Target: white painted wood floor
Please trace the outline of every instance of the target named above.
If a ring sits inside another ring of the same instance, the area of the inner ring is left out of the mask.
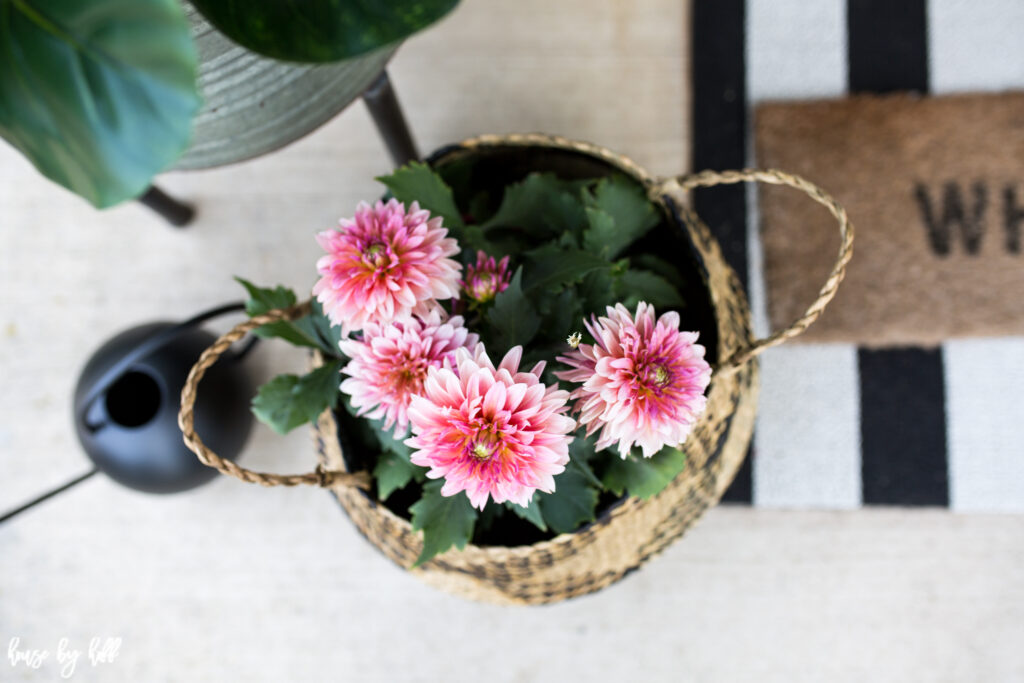
[[[0,648],[49,649],[52,657],[35,670],[0,659],[0,680],[61,680],[57,643],[84,650],[93,636],[123,639],[115,661],[92,668],[83,653],[73,679],[103,681],[536,680],[853,681],[1021,681],[1024,672],[1024,517],[957,514],[932,510],[797,512],[717,508],[689,535],[641,571],[597,595],[546,608],[512,609],[470,603],[428,589],[387,562],[363,540],[326,493],[310,490],[268,490],[224,479],[186,494],[148,497],[96,478],[0,527]],[[177,319],[242,295],[230,275],[305,289],[314,281],[315,233],[381,190],[371,177],[388,170],[388,160],[365,111],[358,103],[316,134],[271,157],[225,169],[167,176],[162,186],[199,204],[199,220],[184,232],[169,228],[134,204],[100,214],[42,179],[9,147],[0,152],[0,511],[87,469],[70,422],[70,396],[78,371],[96,346],[125,327],[157,319]],[[598,141],[663,174],[685,171],[688,102],[684,7],[678,2],[467,0],[448,20],[402,47],[390,70],[422,150],[480,133],[541,130]],[[304,430],[282,439],[259,427],[244,458],[249,467],[298,472],[314,459]],[[250,362],[262,378],[301,365],[301,355],[283,346],[264,345]]]

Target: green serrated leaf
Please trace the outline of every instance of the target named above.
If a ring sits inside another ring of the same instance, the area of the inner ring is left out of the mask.
[[[510,510],[518,517],[531,523],[543,532],[549,530],[540,511],[540,506],[536,503],[537,493],[534,498],[528,506],[524,507],[514,503],[505,503],[505,507]]]
[[[452,547],[462,550],[472,537],[475,522],[477,518],[477,511],[470,503],[468,497],[463,491],[447,497],[440,494],[444,481],[433,481],[424,486],[423,497],[410,508],[412,527],[414,531],[423,531],[423,549],[414,566],[419,566]]]
[[[531,173],[523,181],[507,186],[497,212],[481,226],[485,231],[498,227],[517,227],[526,234],[536,238],[556,237],[565,232],[579,231],[587,223],[581,202],[567,186],[552,173]]]
[[[333,356],[339,355],[337,349],[331,349],[322,341],[309,315],[298,320],[290,321],[280,321],[256,328],[253,332],[256,336],[263,338],[279,338],[295,345],[319,349]],[[246,301],[246,312],[251,317],[263,314],[275,309],[288,308],[295,305],[297,301],[295,293],[290,289],[280,285],[273,289],[259,287],[239,277],[234,279],[244,286],[250,298]]]
[[[428,166],[419,162],[412,162],[389,175],[376,178],[388,187],[393,196],[407,205],[414,201],[418,201],[421,208],[427,210],[434,216],[442,216],[443,225],[458,242],[462,249],[472,251],[483,250],[489,253],[498,253],[503,251],[486,238],[480,226],[466,224],[455,202],[452,190],[438,173]]]
[[[76,193],[100,209],[143,194],[153,177],[183,154],[192,133],[192,118],[201,105],[196,83],[197,54],[182,7],[176,0],[5,0],[0,3],[0,135],[22,152],[44,176]]]
[[[436,172],[424,163],[412,162],[396,170],[391,175],[375,178],[387,186],[395,198],[407,205],[414,201],[418,202],[420,207],[435,216],[441,216],[444,220],[444,225],[451,231],[463,227],[464,223],[461,215],[455,203],[452,190]]]
[[[613,458],[603,476],[603,482],[608,489],[620,496],[625,492],[643,499],[647,499],[661,492],[685,467],[685,455],[681,450],[671,447],[666,447],[650,458],[644,458],[636,454],[631,454],[625,459]]]
[[[341,380],[341,368],[343,364],[341,361],[334,361],[314,369],[301,377],[294,393],[298,410],[305,414],[308,422],[314,422],[324,410],[336,408],[340,393],[339,388]]]
[[[530,369],[542,360],[547,365],[541,376],[541,382],[550,385],[559,382],[553,373],[562,367],[554,361],[557,356],[570,349],[564,337],[555,343],[540,345],[535,341],[530,344],[528,349],[524,351],[520,365],[521,369]]]
[[[589,461],[593,459],[595,455],[595,448],[597,437],[596,433],[589,436],[583,436],[585,428],[580,427],[573,439],[569,444],[568,449],[570,457],[570,462],[585,461]]]
[[[617,254],[616,243],[619,239],[614,219],[610,214],[600,209],[589,206],[585,209],[589,227],[583,232],[583,246],[588,250],[608,260],[612,260]]]
[[[261,386],[256,396],[252,399],[251,408],[254,415],[261,421],[280,434],[284,434],[298,426],[307,422],[307,416],[296,408],[293,402],[293,392],[298,385],[300,378],[296,375],[290,374],[279,375]]]
[[[584,199],[588,208],[588,217],[594,215],[583,235],[583,247],[594,251],[607,253],[608,259],[614,259],[630,245],[659,223],[660,216],[641,188],[631,180],[618,176],[600,179],[591,193],[585,192]],[[609,216],[609,222],[603,216]]]
[[[606,307],[615,303],[617,299],[618,276],[614,275],[610,269],[603,269],[594,271],[586,275],[578,289],[581,301],[581,310],[585,313],[584,317],[589,319],[590,315],[604,315]]]
[[[538,292],[546,290],[557,290],[579,281],[590,272],[610,268],[609,263],[603,258],[588,251],[573,249],[563,249],[551,243],[523,254],[525,270],[524,290],[528,292]]]
[[[582,311],[579,298],[573,288],[567,288],[554,296],[541,298],[539,305],[542,321],[540,337],[553,343],[556,353],[569,350],[565,340],[571,332],[581,330]],[[543,358],[545,360],[553,359],[557,353]]]
[[[534,304],[522,291],[522,267],[518,267],[507,289],[496,296],[486,318],[497,334],[494,339],[499,351],[517,345],[526,345],[536,334],[540,325],[540,319],[535,310]]]
[[[340,325],[332,325],[330,320],[324,312],[321,303],[315,298],[312,300],[311,311],[309,318],[315,330],[323,348],[324,352],[334,357],[340,356],[339,344],[342,337]]]
[[[467,208],[471,221],[477,223],[483,222],[482,218],[490,213],[490,193],[486,191],[480,191],[475,194],[468,204]]]
[[[502,506],[494,504],[486,504],[484,509],[479,511],[474,527],[475,543],[479,543],[479,539],[493,528],[496,521],[506,513]]]
[[[245,288],[250,297],[246,304],[246,312],[251,316],[263,314],[273,309],[288,308],[295,305],[297,301],[296,294],[289,288],[279,285],[273,289],[260,287],[240,277],[233,278]]]
[[[558,247],[566,249],[579,249],[579,241],[575,234],[570,232],[564,232],[559,237],[556,243]]]
[[[652,272],[640,270],[627,270],[621,277],[619,281],[620,300],[628,309],[633,310],[640,301],[644,301],[652,305],[658,310],[681,307],[683,303],[683,298],[674,285],[666,279]]]
[[[403,438],[396,438],[391,430],[384,429],[384,422],[382,419],[372,420],[364,418],[373,427],[375,436],[382,449],[386,450],[399,455],[408,460],[412,454],[412,448],[405,444]]]
[[[457,5],[458,0],[390,0],[386,3],[342,2],[335,0],[304,0],[300,2],[253,2],[249,0],[192,0],[194,4],[212,24],[233,40],[253,51],[278,60],[301,62],[330,62],[350,59],[382,47],[395,44],[443,17]]]
[[[414,477],[414,466],[407,458],[390,451],[384,451],[380,456],[373,471],[373,475],[376,480],[379,501],[386,501],[393,492],[406,486]]]
[[[341,367],[345,364],[340,360],[334,360],[318,368],[313,369],[300,378],[296,397],[299,409],[309,418],[309,422],[314,422],[325,410],[337,408],[340,392],[338,388],[341,383]]]
[[[637,268],[650,271],[665,278],[671,282],[680,279],[680,274],[678,268],[668,261],[652,254],[648,253],[643,253],[634,255],[630,257],[631,265]]]
[[[339,392],[341,361],[336,361],[315,369],[303,376],[289,374],[279,375],[262,386],[252,401],[251,408],[255,416],[280,434],[285,434],[300,425],[315,421],[324,410],[336,406]]]
[[[577,469],[568,467],[564,472],[555,477],[555,492],[550,494],[535,494],[535,502],[540,508],[541,513],[548,526],[557,533],[568,533],[574,531],[582,524],[594,520],[598,494],[598,490],[589,485],[586,477]]]
[[[568,467],[577,469],[586,479],[590,484],[600,490],[605,487],[599,478],[595,474],[589,465],[586,459],[582,458],[571,458]]]

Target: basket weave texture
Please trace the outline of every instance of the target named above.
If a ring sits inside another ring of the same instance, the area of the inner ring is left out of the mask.
[[[540,604],[556,602],[596,591],[618,581],[679,538],[708,508],[718,502],[744,459],[753,432],[758,389],[757,359],[751,359],[734,370],[715,374],[709,386],[707,408],[683,447],[687,457],[686,469],[662,492],[647,501],[625,497],[603,513],[597,521],[577,531],[528,546],[506,547],[468,545],[464,550],[451,550],[410,571],[434,587],[471,599],[503,604]],[[750,310],[740,283],[705,225],[689,210],[676,204],[672,197],[655,195],[651,198],[688,233],[698,261],[704,266],[718,333],[717,358],[726,358],[751,344]],[[386,556],[403,568],[411,569],[422,549],[421,534],[413,531],[409,521],[394,514],[365,491],[342,482],[329,487],[361,533]],[[457,154],[490,145],[532,145],[568,149],[597,157],[653,188],[653,180],[635,164],[602,148],[545,136],[504,136],[500,138],[480,138],[457,146]],[[336,420],[328,410],[314,426],[314,439],[322,468],[333,471],[346,469]]]

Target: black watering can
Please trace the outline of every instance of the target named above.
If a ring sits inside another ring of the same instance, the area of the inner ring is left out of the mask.
[[[80,376],[74,394],[73,414],[77,435],[85,451],[98,469],[125,486],[150,493],[171,493],[191,489],[215,477],[216,471],[201,464],[183,443],[177,420],[179,397],[189,371],[198,356],[217,338],[198,327],[202,322],[224,314],[243,310],[243,304],[231,304],[208,311],[180,323],[155,322],[138,326],[121,333],[104,343],[87,362]],[[238,362],[252,348],[252,341],[210,369],[204,382],[204,392],[196,407],[196,425],[215,451],[233,460],[242,449],[252,427],[252,416],[247,407],[253,392],[251,381]]]

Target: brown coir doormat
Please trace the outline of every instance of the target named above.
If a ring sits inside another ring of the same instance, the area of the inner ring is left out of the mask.
[[[796,103],[767,103],[756,108],[756,160],[760,167],[778,168],[799,174],[831,192],[846,207],[857,231],[855,255],[834,303],[801,339],[805,341],[847,341],[870,346],[935,344],[953,336],[1024,335],[1024,93],[923,98],[911,96],[860,96],[843,100]],[[777,187],[761,190],[760,210],[769,316],[775,328],[781,328],[802,313],[827,275],[838,240],[825,213],[800,195]]]

